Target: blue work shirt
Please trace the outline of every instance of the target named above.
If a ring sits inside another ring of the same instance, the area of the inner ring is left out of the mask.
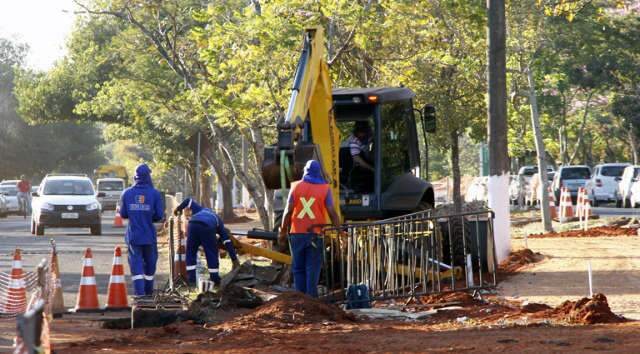
[[[153,186],[150,175],[150,171],[146,165],[140,165],[146,167],[146,169],[139,167],[136,171],[135,184],[123,192],[120,203],[120,215],[124,218],[129,220],[125,236],[125,240],[128,244],[137,245],[146,245],[155,244],[157,236],[153,222],[163,221],[164,213],[162,198],[161,194]]]

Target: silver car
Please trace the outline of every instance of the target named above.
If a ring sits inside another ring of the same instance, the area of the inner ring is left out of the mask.
[[[20,207],[18,199],[18,189],[16,185],[4,184],[0,184],[0,193],[4,196],[6,204],[6,214],[19,214],[20,210]]]

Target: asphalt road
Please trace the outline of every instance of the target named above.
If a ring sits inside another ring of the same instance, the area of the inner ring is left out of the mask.
[[[101,307],[105,304],[109,278],[112,266],[115,245],[120,245],[126,251],[124,243],[124,228],[112,228],[114,212],[107,212],[103,217],[103,234],[99,236],[91,236],[88,228],[71,229],[71,228],[45,229],[45,236],[36,237],[30,234],[29,216],[26,220],[19,216],[12,216],[0,219],[0,271],[10,272],[13,253],[16,247],[22,250],[23,267],[24,271],[35,271],[38,264],[43,258],[48,258],[50,250],[50,240],[54,239],[57,246],[64,298],[66,307],[74,307],[79,286],[83,255],[86,248],[91,248],[93,255],[93,260]],[[128,264],[124,266],[128,285],[130,284]],[[122,260],[126,264],[126,253]],[[129,294],[131,294],[131,289],[129,285]]]
[[[613,216],[611,217],[617,216],[636,217],[640,217],[640,209],[636,208],[617,208],[610,206],[605,207],[597,207],[593,208],[595,214],[603,216]]]

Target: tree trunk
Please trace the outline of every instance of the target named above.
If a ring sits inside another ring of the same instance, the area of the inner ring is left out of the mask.
[[[509,165],[507,131],[508,131],[507,121],[506,58],[506,36],[505,5],[504,0],[487,0],[488,12],[488,128],[489,159],[490,169],[488,186],[489,196],[489,207],[493,209],[495,216],[494,226],[495,244],[498,263],[507,257],[511,250],[511,246],[509,230],[510,220],[509,197]]]
[[[211,190],[212,188],[210,176],[208,175],[208,171],[210,171],[210,166],[204,158],[200,160],[202,160],[200,177],[200,194],[197,198],[204,207],[209,208],[214,208],[211,204]]]
[[[580,149],[583,139],[586,124],[587,116],[588,115],[590,102],[593,95],[593,91],[589,93],[585,106],[583,114],[583,118],[579,132],[578,139],[573,154],[569,157],[568,164],[571,165],[577,154]]]
[[[541,202],[540,208],[542,217],[542,221],[545,232],[553,232],[551,217],[549,207],[549,194],[547,190],[548,185],[546,155],[545,145],[540,128],[540,122],[537,101],[537,97],[534,78],[531,67],[527,68],[527,75],[529,87],[529,99],[533,132],[534,134],[537,158],[540,182],[540,198]]]
[[[218,182],[220,183],[222,192],[222,196],[218,196],[222,198],[222,217],[225,222],[230,220],[235,217],[233,206],[233,175],[222,175],[218,174]]]
[[[459,143],[458,130],[453,130],[450,135],[451,151],[451,157],[450,155],[452,172],[453,182],[453,197],[454,209],[456,212],[460,212],[462,208],[461,185],[461,181],[459,159]]]

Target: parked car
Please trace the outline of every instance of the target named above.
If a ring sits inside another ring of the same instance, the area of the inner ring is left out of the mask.
[[[17,185],[19,182],[19,180],[4,180],[0,182],[0,186],[8,185],[13,186],[17,186]]]
[[[101,204],[103,210],[115,210],[118,205],[121,196],[125,188],[126,184],[124,179],[120,178],[101,178],[96,181],[96,186],[99,193],[104,193],[105,197],[99,197],[98,200]]]
[[[32,207],[31,232],[37,235],[44,235],[46,227],[89,227],[93,236],[102,234],[101,221],[101,206],[96,197],[104,197],[104,194],[96,194],[92,181],[85,175],[50,175],[46,176],[40,185],[38,192],[34,193]]]
[[[640,165],[632,165],[625,168],[618,186],[616,193],[616,207],[622,207],[627,208],[631,207],[630,196],[631,198],[631,189],[633,184],[639,180],[640,174]]]
[[[515,194],[515,200],[518,200],[519,195],[522,195],[522,200],[526,203],[528,200],[533,205],[537,199],[538,190],[532,190],[532,184],[539,185],[538,169],[538,165],[528,165],[520,168],[517,176],[515,181],[515,185],[514,189],[516,189]],[[554,170],[551,166],[547,166],[547,175],[553,174]],[[537,181],[533,180],[538,177]]]
[[[6,214],[20,214],[20,205],[18,199],[18,187],[14,184],[4,184],[0,183],[0,194],[3,194],[5,199],[6,205],[6,210],[7,208]]]
[[[593,207],[601,203],[612,202],[616,202],[616,192],[618,188],[618,184],[625,169],[625,168],[631,164],[625,163],[604,163],[595,166],[593,173],[589,181],[585,185],[586,192],[592,202]]]
[[[561,166],[555,174],[552,189],[554,194],[556,205],[560,204],[561,187],[566,187],[570,193],[572,201],[575,205],[579,188],[584,186],[591,176],[591,170],[588,166],[582,165],[574,165],[570,166]]]

